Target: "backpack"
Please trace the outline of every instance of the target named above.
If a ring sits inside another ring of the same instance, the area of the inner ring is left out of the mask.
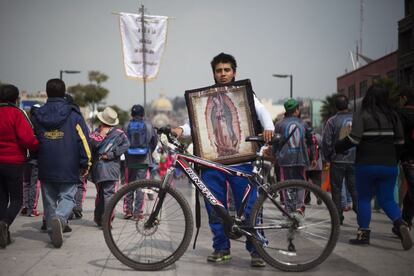
[[[128,154],[133,155],[147,155],[149,151],[149,144],[146,124],[144,120],[131,120],[128,126],[127,132],[128,138],[130,142],[130,146],[128,150]]]

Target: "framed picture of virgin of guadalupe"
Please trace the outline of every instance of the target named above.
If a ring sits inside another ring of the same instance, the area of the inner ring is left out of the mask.
[[[250,80],[242,80],[226,84],[219,84],[207,87],[185,91],[185,97],[188,110],[194,148],[194,154],[206,159],[224,164],[231,164],[243,162],[255,159],[257,147],[256,143],[245,142],[246,137],[258,134],[258,130],[259,125],[254,105],[253,93]]]

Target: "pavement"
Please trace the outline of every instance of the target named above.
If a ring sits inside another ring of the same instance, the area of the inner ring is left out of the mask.
[[[206,262],[206,256],[212,252],[211,243],[211,235],[207,223],[206,211],[202,210],[202,225],[195,250],[190,246],[184,255],[173,265],[161,271],[149,272],[137,272],[119,262],[110,252],[105,243],[102,231],[96,227],[93,221],[93,212],[96,189],[92,183],[88,183],[88,187],[82,219],[71,221],[72,232],[64,234],[64,245],[59,249],[53,248],[48,235],[40,231],[42,217],[34,217],[18,216],[11,228],[12,237],[15,241],[5,249],[0,249],[0,275],[48,275],[138,275],[200,275],[224,275],[228,276],[259,275],[292,275],[292,273],[280,271],[268,265],[264,268],[250,268],[250,255],[244,248],[244,243],[232,241],[232,260],[224,264],[212,264]],[[348,244],[348,240],[355,237],[357,227],[355,214],[351,212],[346,212],[338,243],[334,251],[326,261],[317,267],[308,271],[294,274],[301,275],[315,275],[319,276],[332,275],[414,275],[414,249],[404,251],[399,240],[391,232],[391,223],[382,212],[373,212],[371,227],[371,244],[367,246],[352,246]],[[194,205],[194,190],[188,183],[179,182],[175,185],[187,199],[192,207]],[[41,201],[39,211],[42,210]],[[410,235],[414,237],[413,230]]]

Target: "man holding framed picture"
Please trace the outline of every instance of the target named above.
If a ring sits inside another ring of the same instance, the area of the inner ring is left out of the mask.
[[[227,203],[227,182],[231,188],[235,203],[236,210],[240,207],[244,192],[248,184],[246,180],[239,177],[230,176],[212,169],[203,169],[201,173],[201,177],[203,181],[219,200],[228,208]],[[212,207],[207,202],[206,207],[209,218],[209,225],[213,235],[213,246],[214,252],[208,256],[207,261],[212,262],[219,263],[227,261],[231,259],[229,238],[225,235],[223,226],[220,220],[214,212]],[[232,55],[221,53],[214,57],[211,63],[214,79],[216,84],[222,85],[231,83],[235,81],[237,64],[235,59]],[[254,104],[254,108],[261,125],[264,130],[262,134],[266,142],[270,141],[273,135],[274,127],[271,117],[269,113],[253,93]],[[212,114],[216,114],[231,113],[225,109],[229,108],[230,100],[225,101],[225,97],[220,96],[220,89],[217,94],[212,99]],[[265,267],[264,261],[260,258],[251,242],[247,239],[246,248],[251,256],[251,267]],[[191,135],[190,123],[187,123],[172,130],[178,137]],[[252,166],[250,162],[238,163],[231,163],[236,169],[252,172]],[[245,219],[248,220],[251,208],[256,199],[255,186],[246,208]],[[225,129],[230,132],[227,143],[238,144],[231,128]],[[219,134],[213,122],[214,135],[221,144],[224,144],[223,134]],[[216,107],[220,101],[224,103],[220,108]],[[220,143],[216,142],[217,150]],[[226,115],[228,123],[229,115]]]

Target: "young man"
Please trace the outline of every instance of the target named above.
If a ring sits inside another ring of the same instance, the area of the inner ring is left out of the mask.
[[[244,191],[248,184],[246,180],[239,177],[230,176],[212,169],[203,169],[201,173],[201,177],[203,181],[218,199],[226,205],[226,199],[227,191],[226,180],[230,185],[235,201],[236,208],[240,207]],[[215,214],[212,207],[206,202],[206,207],[209,217],[209,223],[213,236],[213,244],[214,252],[208,256],[207,261],[216,263],[226,261],[231,259],[230,250],[230,243],[229,238],[225,235],[223,226],[219,218]],[[217,84],[228,84],[235,80],[237,64],[235,58],[229,54],[221,53],[211,60],[211,63],[214,79]],[[264,130],[262,135],[266,141],[270,141],[273,135],[274,126],[269,113],[260,102],[254,94],[254,103],[256,112]],[[251,255],[251,265],[254,267],[261,267],[265,266],[264,261],[260,258],[251,242],[247,239],[246,244],[246,248]],[[190,125],[186,124],[177,128],[173,129],[177,136],[186,135],[191,135]],[[252,205],[256,199],[256,189],[254,187],[247,205],[245,217],[248,219]],[[235,168],[246,171],[251,171],[253,166],[249,163],[243,164],[234,164]]]
[[[128,124],[126,133],[130,142],[130,146],[125,154],[128,171],[128,176],[127,183],[132,182],[136,180],[145,179],[147,175],[148,168],[153,165],[152,153],[155,149],[157,144],[157,135],[150,121],[145,119],[145,111],[143,106],[137,104],[132,107],[131,112],[131,119]],[[124,199],[124,219],[133,219],[138,220],[143,219],[144,192],[137,190],[126,195]]]
[[[355,148],[352,148],[343,153],[337,153],[334,149],[336,142],[346,137],[350,133],[352,126],[352,114],[348,109],[348,98],[344,95],[340,94],[336,96],[335,103],[338,112],[327,120],[323,133],[322,147],[325,160],[330,163],[330,176],[331,182],[332,198],[338,210],[340,219],[340,223],[342,226],[344,218],[343,211],[341,204],[341,192],[344,179],[345,183],[347,189],[351,195],[353,204],[353,209],[356,213],[357,207],[357,195],[355,185],[355,171],[354,167],[355,155]]]
[[[281,148],[275,148],[275,154],[280,172],[280,180],[282,181],[292,179],[306,180],[305,172],[308,167],[314,169],[317,164],[315,159],[314,161],[315,151],[312,141],[312,129],[308,127],[300,118],[300,114],[299,103],[295,99],[291,98],[284,103],[285,115],[283,119],[275,125],[275,133],[281,134],[286,141]],[[305,209],[305,190],[288,189],[282,192],[286,209],[290,212],[296,212],[301,215],[304,215]]]
[[[85,176],[88,172],[91,165],[91,154],[88,142],[89,132],[83,117],[76,108],[66,101],[65,96],[65,83],[59,79],[51,79],[46,83],[47,102],[35,112],[33,119],[36,133],[40,143],[38,154],[39,178],[41,182],[41,188],[45,218],[47,223],[47,227],[51,229],[50,236],[52,243],[56,248],[60,248],[63,243],[63,237],[62,232],[67,224],[68,217],[72,214],[72,210],[75,205],[74,198],[79,180],[79,176]]]

